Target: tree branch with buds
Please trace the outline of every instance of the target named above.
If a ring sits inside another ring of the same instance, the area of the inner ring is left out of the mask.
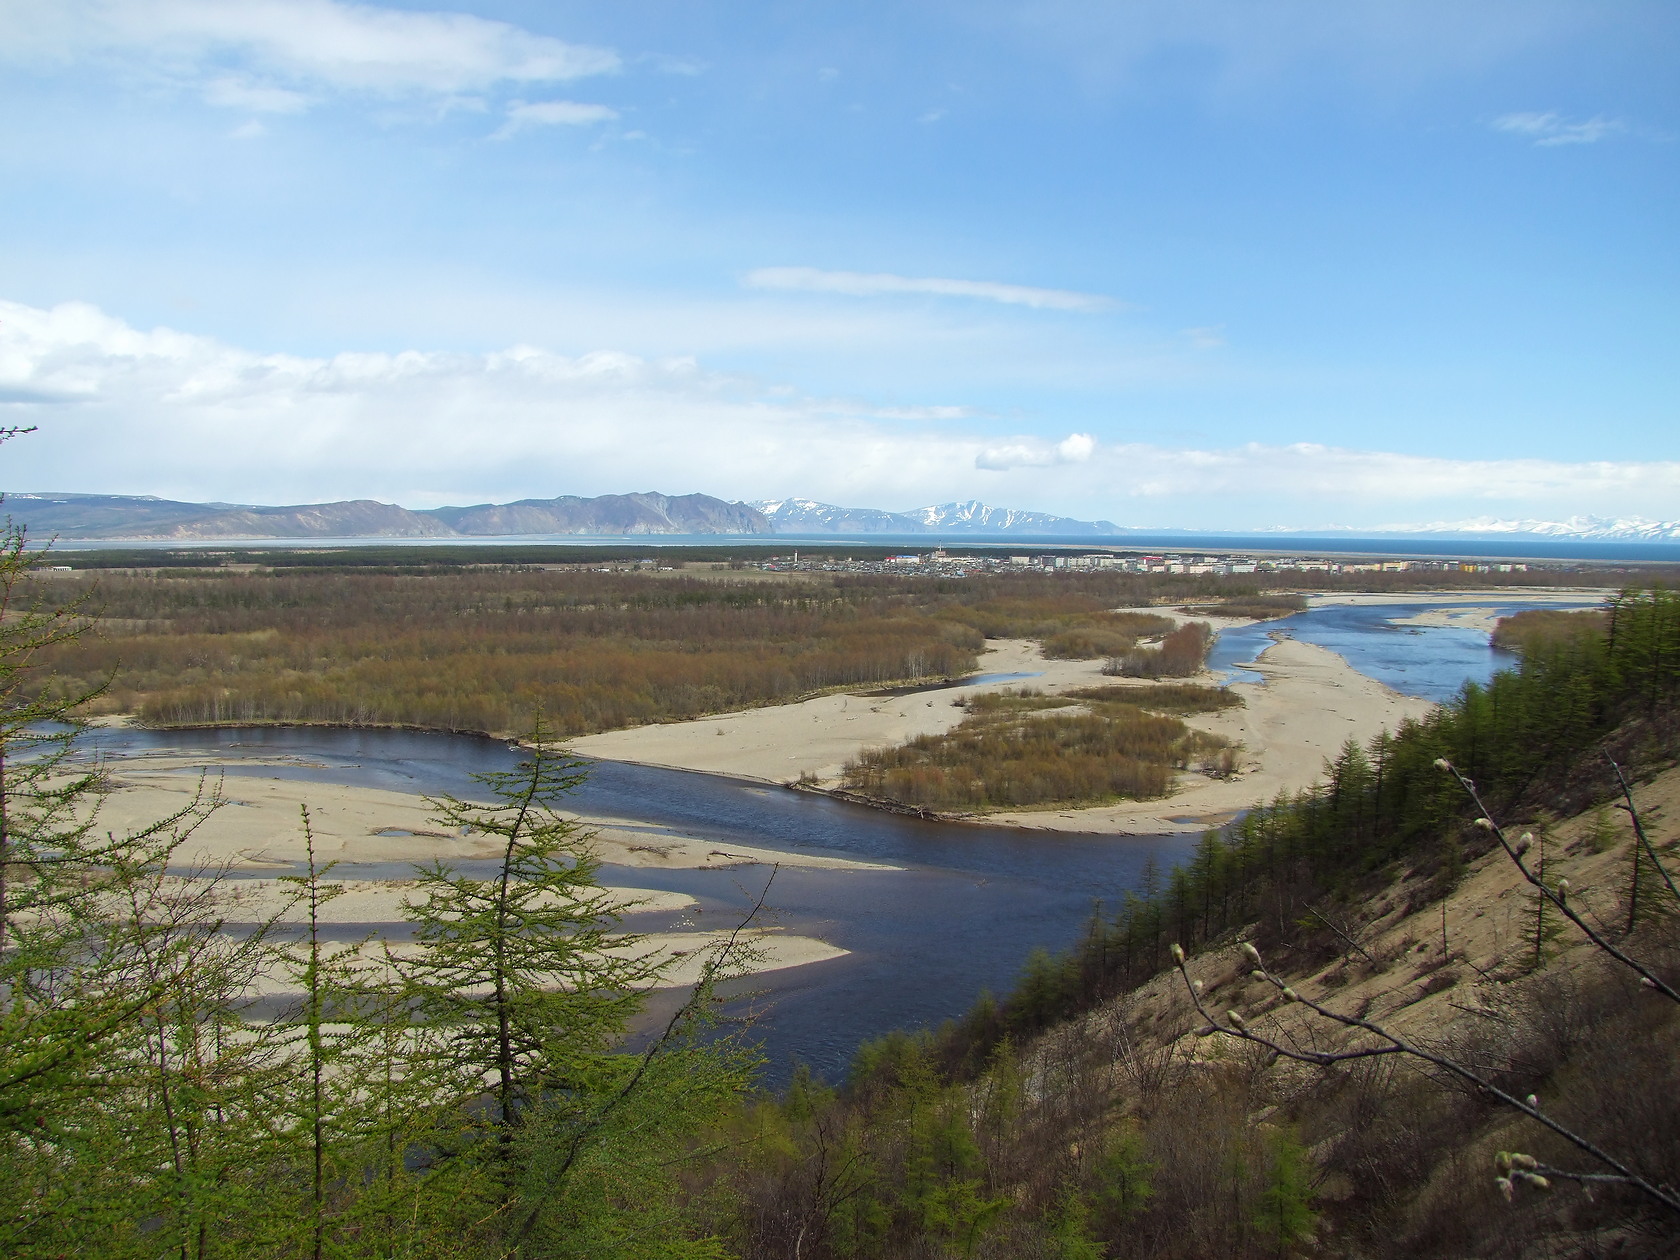
[[[1609,1174],[1568,1174],[1550,1168],[1541,1173],[1538,1163],[1521,1167],[1526,1182],[1543,1181],[1546,1173],[1574,1180],[1584,1178],[1634,1187],[1672,1211],[1680,1213],[1680,1195],[1646,1179],[1588,1139],[1543,1112],[1532,1094],[1526,1101],[1504,1091],[1481,1074],[1459,1062],[1421,1046],[1372,1021],[1336,1012],[1316,1001],[1303,996],[1281,978],[1267,970],[1256,947],[1246,942],[1241,949],[1252,966],[1251,975],[1268,983],[1288,1002],[1299,1004],[1327,1021],[1374,1036],[1379,1043],[1337,1051],[1302,1050],[1253,1029],[1238,1011],[1230,1010],[1222,1024],[1204,1003],[1200,983],[1189,977],[1185,951],[1176,942],[1170,949],[1175,966],[1183,978],[1192,1002],[1206,1024],[1196,1032],[1198,1036],[1221,1035],[1254,1043],[1272,1051],[1275,1056],[1319,1066],[1396,1054],[1411,1057],[1428,1063],[1475,1086],[1479,1090],[1531,1118],[1613,1171]],[[1501,1170],[1502,1193],[1509,1182],[1509,1167]]]
[[[1671,1000],[1680,1003],[1680,994],[1644,965],[1625,953],[1591,925],[1570,906],[1568,899],[1572,889],[1567,879],[1559,880],[1555,889],[1547,887],[1541,878],[1528,867],[1524,857],[1532,842],[1532,835],[1526,832],[1514,843],[1507,838],[1503,829],[1492,819],[1473,782],[1443,757],[1435,762],[1438,767],[1454,776],[1478,809],[1475,825],[1492,834],[1527,882],[1582,931],[1596,947],[1639,975],[1644,986],[1661,993]],[[1643,828],[1632,808],[1630,792],[1627,809],[1633,814],[1639,836],[1643,840]],[[1619,779],[1621,775],[1620,767],[1612,760]]]

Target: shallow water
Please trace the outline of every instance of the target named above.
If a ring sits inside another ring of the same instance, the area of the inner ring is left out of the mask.
[[[1466,681],[1487,682],[1497,670],[1515,667],[1516,657],[1491,647],[1487,633],[1463,628],[1394,625],[1394,620],[1438,608],[1463,607],[1420,600],[1414,603],[1376,606],[1331,605],[1311,609],[1287,618],[1222,630],[1209,657],[1209,668],[1221,673],[1224,681],[1263,682],[1263,675],[1243,667],[1271,645],[1273,634],[1315,644],[1341,654],[1353,668],[1401,693],[1442,703],[1455,697]],[[1493,608],[1500,617],[1537,607],[1558,608],[1564,605],[1492,599],[1476,606]],[[1583,600],[1579,607],[1596,607],[1596,601]]]

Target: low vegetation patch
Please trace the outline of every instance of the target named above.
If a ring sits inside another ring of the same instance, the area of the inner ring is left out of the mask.
[[[562,736],[779,703],[828,688],[943,678],[971,672],[984,641],[970,626],[930,615],[932,602],[889,590],[736,583],[598,573],[479,570],[408,575],[350,572],[104,576],[93,597],[96,633],[52,649],[49,662],[68,692],[89,691],[109,682],[91,711],[132,712],[155,724],[298,722],[399,724],[508,733],[527,728],[537,712]]]
[[[1184,606],[1178,611],[1195,616],[1245,617],[1255,620],[1267,620],[1285,617],[1305,610],[1309,606],[1306,597],[1298,594],[1236,596],[1216,602]]]
[[[1155,646],[1139,646],[1110,657],[1103,671],[1107,675],[1150,678],[1193,676],[1202,669],[1215,638],[1211,626],[1205,622],[1196,621],[1187,623],[1170,632]]]
[[[1083,701],[1091,704],[1118,703],[1130,704],[1153,712],[1179,714],[1203,713],[1245,707],[1242,697],[1224,688],[1178,683],[1169,683],[1144,687],[1119,685],[1073,689],[1059,693],[1063,697]]]
[[[870,750],[845,768],[845,786],[874,797],[926,808],[978,810],[1161,797],[1170,793],[1174,772],[1201,761],[1216,770],[1235,757],[1228,740],[1191,729],[1177,718],[1148,713],[1136,705],[1111,701],[1085,702],[1082,712],[1044,712],[1073,706],[1078,699],[1023,690],[979,697],[970,703],[970,714],[953,732],[923,736],[896,748]]]

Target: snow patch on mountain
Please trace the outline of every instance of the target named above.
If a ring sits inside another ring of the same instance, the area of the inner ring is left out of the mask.
[[[967,533],[993,535],[1113,535],[1122,531],[1108,521],[1088,522],[1048,514],[988,506],[976,500],[933,505],[904,512],[893,512],[867,508],[849,508],[806,499],[757,500],[748,504],[770,520],[778,533]]]
[[[1522,535],[1595,541],[1680,542],[1680,521],[1652,521],[1641,517],[1611,518],[1588,515],[1574,515],[1562,520],[1506,519],[1485,516],[1461,521],[1390,525],[1366,531],[1374,534],[1453,535]]]

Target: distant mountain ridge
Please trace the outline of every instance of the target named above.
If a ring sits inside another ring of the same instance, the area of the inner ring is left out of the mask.
[[[1652,521],[1641,517],[1611,518],[1588,515],[1574,515],[1560,521],[1533,519],[1506,519],[1483,517],[1453,522],[1398,525],[1362,532],[1369,533],[1415,535],[1521,535],[1591,541],[1680,542],[1680,521]]]
[[[773,531],[763,516],[749,507],[700,494],[672,496],[651,492],[586,498],[576,496],[417,511],[369,500],[273,507],[216,503],[198,504],[141,496],[23,493],[7,494],[4,508],[38,537],[56,536],[69,540],[200,541],[226,539],[387,538],[439,538],[545,534],[592,536],[629,536],[671,534],[767,534]]]
[[[987,506],[974,499],[896,512],[862,508],[848,508],[807,499],[755,500],[749,505],[762,513],[779,533],[822,533],[845,534],[868,533],[967,533],[993,535],[1114,536],[1127,531],[1107,520],[1091,522],[1047,514]]]
[[[1208,539],[1222,535],[1331,538],[1542,539],[1602,542],[1680,544],[1680,522],[1578,515],[1559,520],[1492,518],[1360,528],[1334,527],[1225,531],[1123,528],[1107,520],[1090,521],[961,501],[898,512],[842,506],[801,498],[732,502],[699,493],[675,496],[652,492],[551,498],[417,510],[367,499],[289,506],[195,503],[148,496],[16,492],[7,494],[1,510],[27,526],[34,537],[73,540],[192,541],[335,538],[401,538],[438,539],[532,535],[615,537],[662,535],[972,535],[978,537],[1114,538],[1186,534]]]

